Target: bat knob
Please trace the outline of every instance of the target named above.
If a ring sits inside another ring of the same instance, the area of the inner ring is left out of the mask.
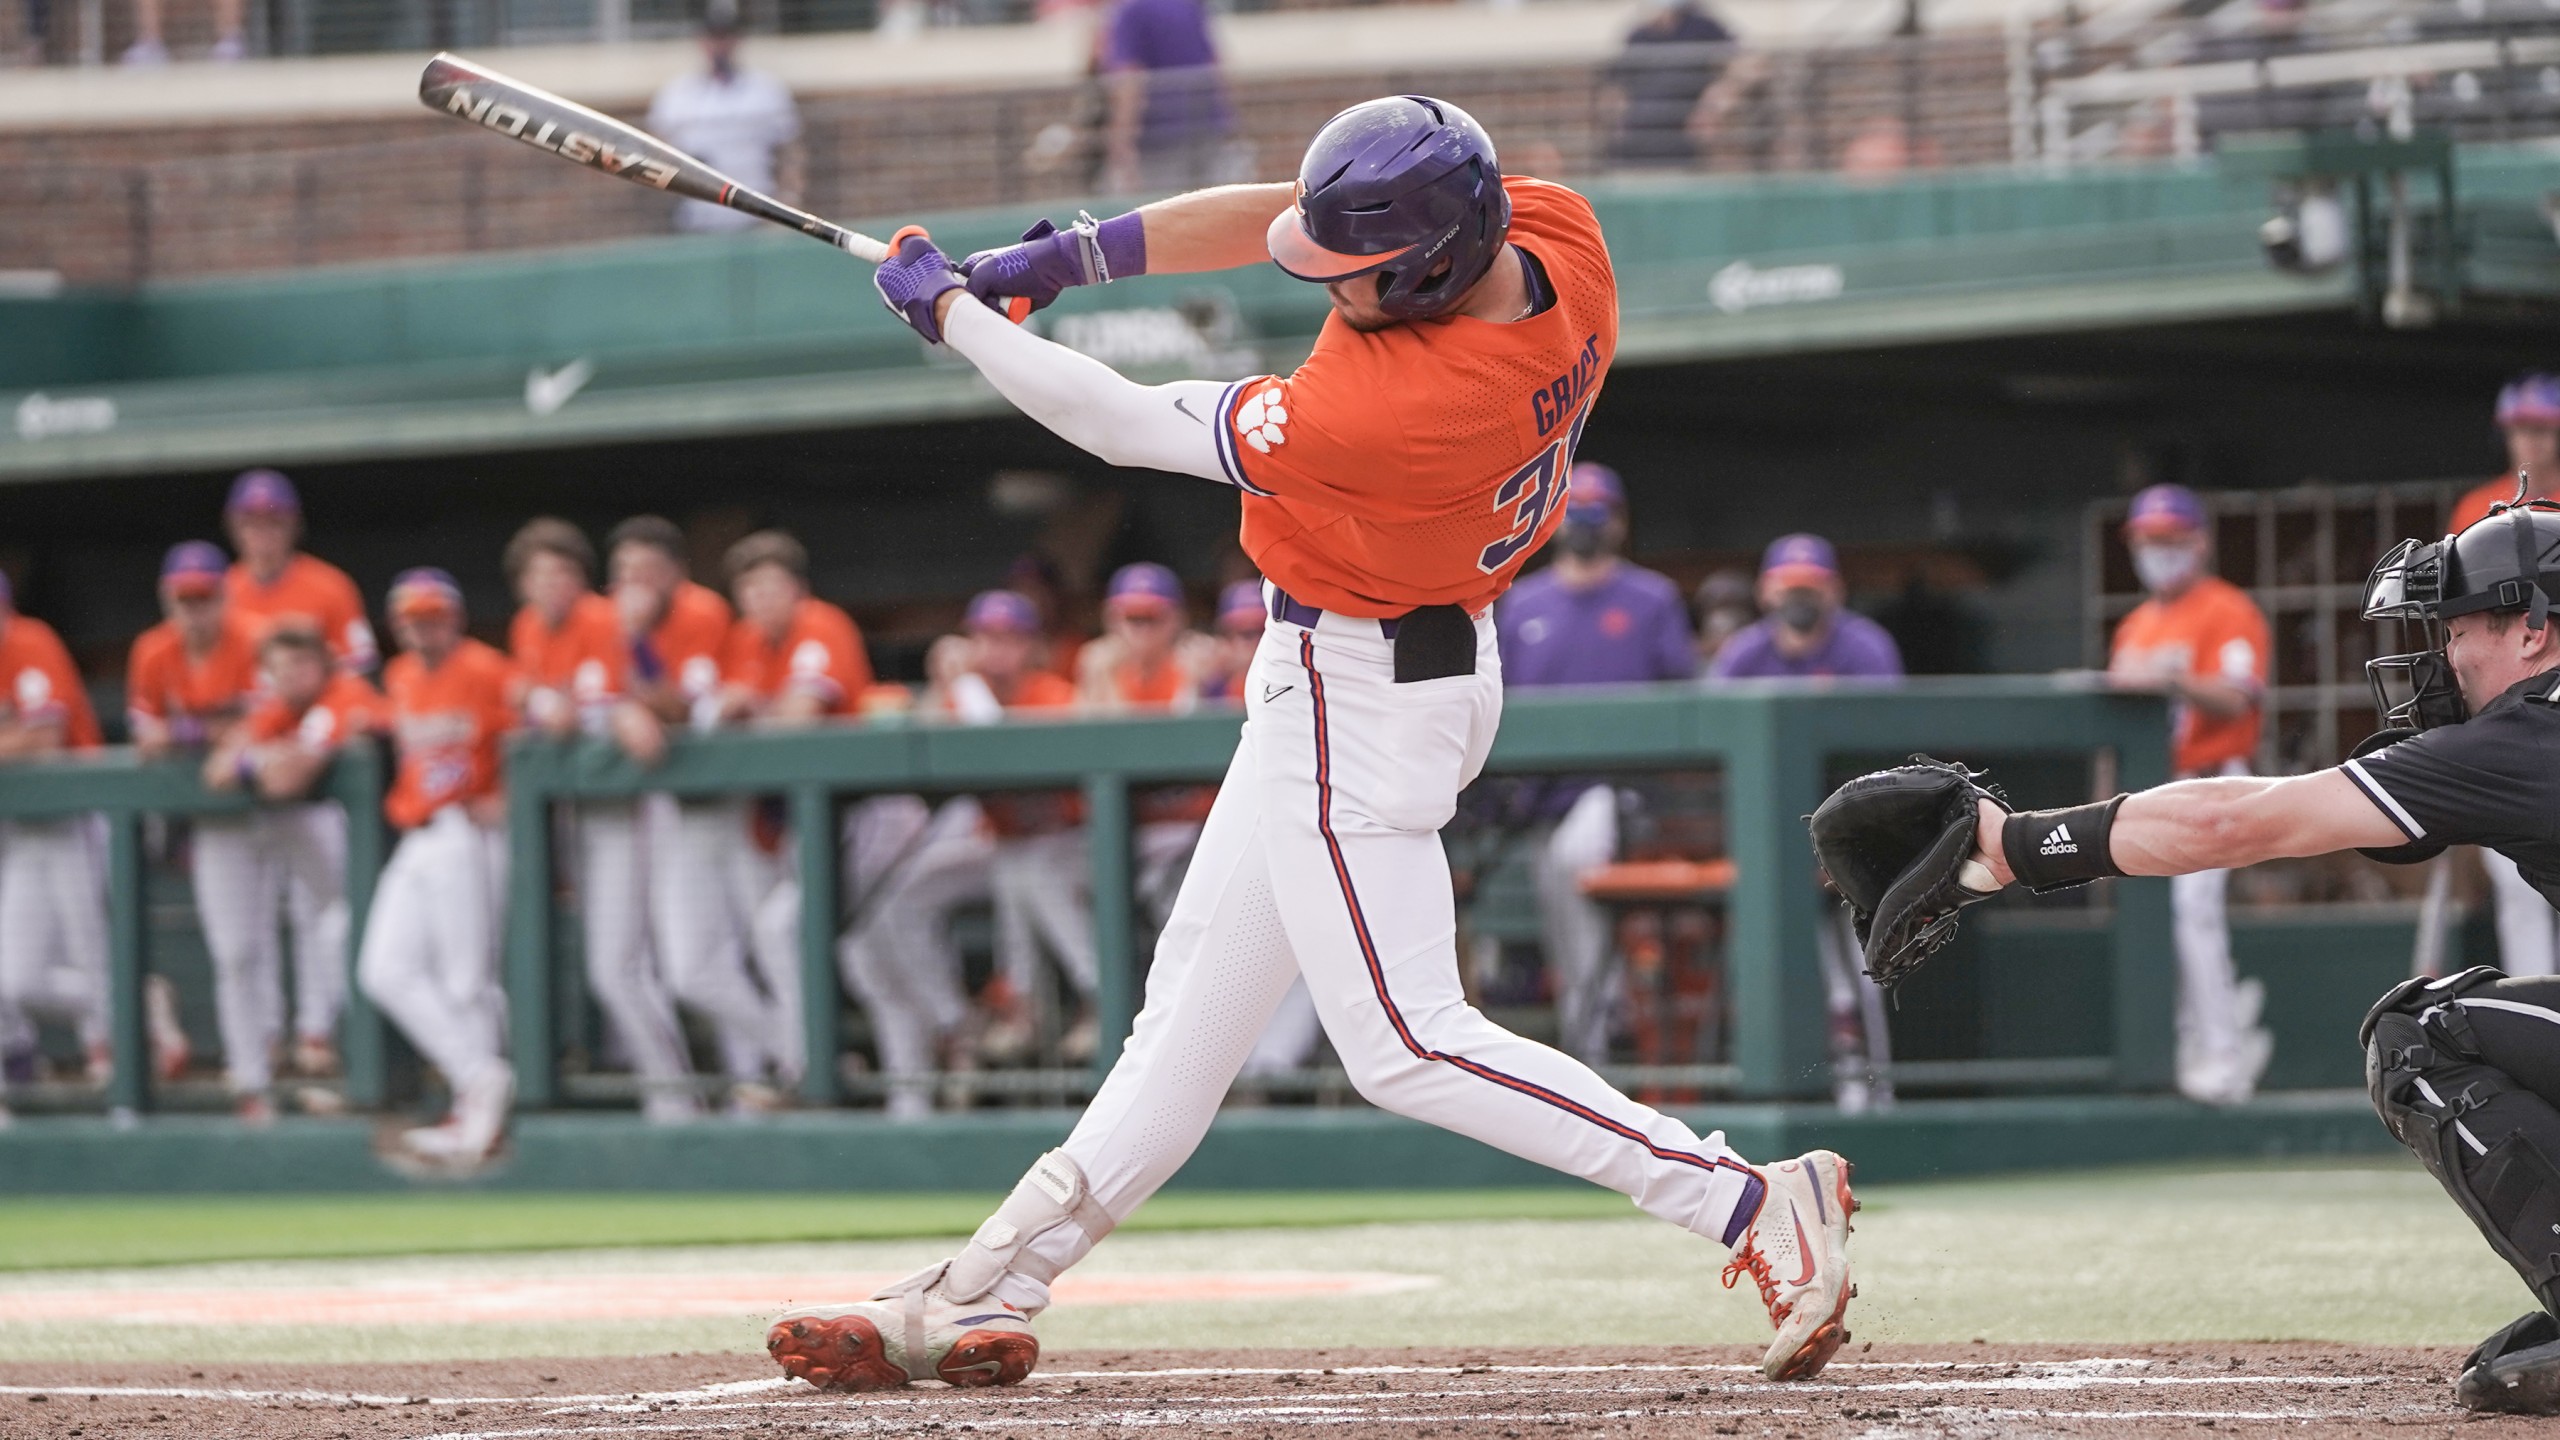
[[[1033,303],[1030,297],[1008,297],[1005,307],[1005,314],[1012,323],[1019,325],[1027,321],[1033,309]]]

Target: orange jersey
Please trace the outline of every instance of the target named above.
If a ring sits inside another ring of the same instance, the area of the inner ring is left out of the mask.
[[[859,628],[842,609],[811,596],[800,600],[780,641],[770,641],[762,627],[742,618],[733,623],[722,658],[722,669],[727,681],[770,701],[789,693],[809,693],[824,702],[826,714],[856,714],[873,677]]]
[[[2243,590],[2218,577],[2207,575],[2172,600],[2149,598],[2123,619],[2114,636],[2110,673],[2133,678],[2176,676],[2219,679],[2262,693],[2269,672],[2270,630],[2263,613]],[[2249,758],[2258,743],[2263,713],[2257,705],[2230,719],[2214,719],[2183,703],[2173,706],[2173,769],[2181,775],[2217,774],[2227,762]]]
[[[581,666],[604,660],[622,646],[618,615],[610,598],[591,592],[577,597],[563,623],[555,628],[547,624],[539,610],[530,604],[521,607],[511,621],[508,652],[526,684],[569,691],[577,686]]]
[[[429,668],[415,652],[399,655],[385,668],[385,690],[399,750],[397,775],[386,803],[386,815],[401,828],[419,827],[444,807],[495,793],[501,785],[500,743],[514,723],[512,695],[517,678],[507,658],[493,647],[465,637],[438,667]]]
[[[1242,545],[1263,573],[1300,602],[1352,616],[1392,618],[1419,606],[1455,604],[1480,614],[1511,584],[1522,564],[1561,523],[1570,458],[1614,354],[1618,329],[1616,283],[1596,217],[1585,198],[1559,185],[1513,177],[1504,181],[1514,206],[1509,240],[1542,264],[1555,303],[1535,316],[1508,325],[1455,316],[1362,333],[1329,315],[1308,360],[1290,376],[1248,380],[1227,391],[1219,433],[1221,455],[1242,491]]]
[[[168,723],[184,742],[204,739],[206,726],[222,724],[246,711],[260,687],[256,642],[243,622],[226,615],[214,647],[203,657],[190,656],[176,624],[164,621],[139,635],[129,651],[126,706],[131,714]]]
[[[0,687],[0,717],[22,722],[61,721],[65,748],[82,749],[101,745],[101,733],[86,690],[68,652],[56,632],[44,622],[22,614],[10,613],[0,618]]]
[[[1111,667],[1108,678],[1113,698],[1121,707],[1144,710],[1189,709],[1197,700],[1197,683],[1185,667],[1169,659],[1151,674],[1141,672],[1134,663],[1125,661]]]
[[[378,648],[359,590],[345,572],[308,554],[295,553],[272,584],[259,582],[244,562],[235,562],[225,576],[225,597],[230,614],[246,623],[254,642],[280,622],[293,619],[317,629],[340,664],[357,671],[370,671],[379,660]]]
[[[342,671],[334,676],[311,705],[295,710],[273,696],[258,701],[243,722],[248,738],[255,743],[265,743],[291,736],[310,749],[333,750],[350,738],[382,729],[388,717],[388,706],[381,694],[362,678]]]
[[[2455,504],[2447,522],[2447,534],[2457,534],[2480,520],[2487,518],[2492,506],[2512,502],[2516,495],[2516,475],[2512,472],[2467,491]],[[2526,498],[2548,498],[2530,496]]]

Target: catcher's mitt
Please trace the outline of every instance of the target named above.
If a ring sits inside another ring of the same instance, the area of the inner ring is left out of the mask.
[[[1852,909],[1869,977],[1890,989],[1953,938],[1960,907],[1989,898],[1999,888],[1986,869],[1973,860],[1979,800],[1987,797],[2007,811],[2006,798],[1967,768],[1916,754],[1909,764],[1857,777],[1827,797],[1808,820],[1817,858]]]

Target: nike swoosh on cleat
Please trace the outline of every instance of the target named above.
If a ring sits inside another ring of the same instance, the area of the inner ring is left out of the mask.
[[[1789,1284],[1796,1286],[1807,1285],[1815,1275],[1816,1265],[1799,1213],[1791,1206],[1790,1217],[1796,1228],[1798,1246],[1803,1262],[1803,1272]]]

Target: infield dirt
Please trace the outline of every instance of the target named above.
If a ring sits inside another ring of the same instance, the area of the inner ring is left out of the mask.
[[[2315,1436],[2460,1434],[2480,1440],[2547,1433],[2548,1421],[2471,1415],[2451,1405],[2448,1382],[2460,1351],[2329,1345],[1895,1346],[1854,1343],[1821,1378],[1783,1387],[1760,1380],[1755,1353],[1732,1347],[1640,1350],[1293,1350],[1052,1353],[1032,1382],[1014,1390],[957,1391],[929,1386],[870,1396],[825,1396],[778,1378],[762,1356],[726,1354],[369,1366],[0,1365],[0,1437],[278,1437],[282,1440],[530,1440],[534,1437],[806,1437],[853,1434],[1134,1435],[1174,1429],[1253,1437],[1305,1434],[1354,1440],[1521,1440],[1593,1435],[1648,1440],[1710,1435],[1907,1437],[2138,1436],[2168,1433]]]

